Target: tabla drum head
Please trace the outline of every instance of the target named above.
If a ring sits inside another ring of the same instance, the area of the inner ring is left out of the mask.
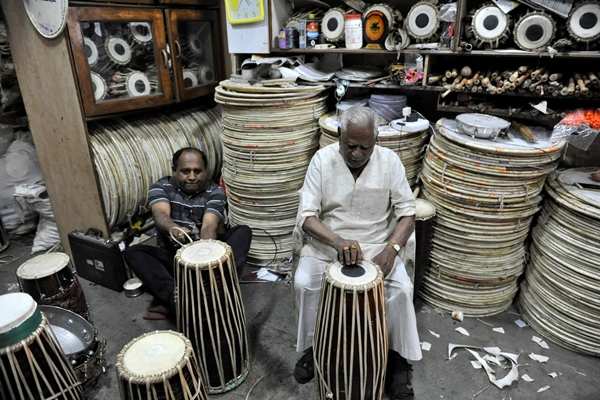
[[[21,325],[35,313],[37,305],[31,296],[25,293],[9,293],[0,296],[0,310],[3,310],[0,314],[0,334],[4,334]]]
[[[87,58],[88,64],[89,66],[93,66],[97,64],[99,57],[99,52],[97,47],[94,41],[88,37],[84,37],[83,39],[84,49],[85,54]]]
[[[68,356],[83,352],[93,344],[95,337],[95,329],[89,322],[79,315],[70,311],[56,306],[40,305],[39,308],[44,314],[48,320],[51,329],[56,337],[63,352]]]
[[[103,100],[106,96],[108,89],[106,82],[102,76],[95,72],[90,72],[92,88],[94,98],[96,102]]]
[[[439,26],[439,13],[437,7],[431,3],[422,1],[413,5],[407,15],[405,21],[405,27],[409,35],[417,39],[428,39],[435,35]]]
[[[211,82],[215,80],[215,75],[211,67],[204,65],[205,66],[200,66],[198,70],[198,74],[200,82],[203,83]]]
[[[543,48],[549,45],[554,36],[556,28],[554,21],[550,15],[539,12],[532,12],[525,15],[518,20],[514,29],[513,35],[515,43],[523,50],[527,50],[529,51]]]
[[[427,220],[431,218],[436,215],[436,209],[433,203],[427,200],[419,198],[415,200],[416,212],[416,220]]]
[[[134,339],[126,345],[119,355],[120,360],[122,356],[122,361],[121,365],[124,371],[131,377],[143,378],[161,375],[179,366],[185,358],[187,345],[185,337],[178,333],[170,331],[155,331]]]
[[[132,22],[128,24],[131,31],[132,36],[136,42],[144,44],[152,41],[152,30],[151,25],[147,22]]]
[[[585,1],[576,4],[572,9],[567,21],[567,28],[571,36],[578,41],[585,42],[589,42],[600,38],[600,3],[593,1]]]
[[[345,266],[338,262],[334,262],[328,266],[326,273],[328,279],[332,284],[332,285],[340,288],[352,290],[355,289],[361,290],[372,287],[382,280],[383,275],[378,266],[372,262],[367,260],[363,260],[358,264],[354,266]]]
[[[186,88],[190,88],[198,86],[198,78],[194,72],[194,71],[190,69],[187,69],[183,71],[183,79],[184,87]]]
[[[66,267],[71,260],[67,254],[59,252],[52,252],[54,253],[43,254],[32,258],[21,265],[17,270],[17,276],[22,279],[31,280],[43,278],[52,275]]]
[[[384,15],[381,11],[374,10],[366,14],[363,27],[364,31],[365,38],[368,43],[380,43],[384,41],[387,36],[388,28],[388,23]]]
[[[137,71],[128,75],[126,83],[128,96],[135,97],[149,95],[151,92],[151,85],[147,75],[141,72]]]
[[[322,20],[321,27],[322,34],[325,39],[330,42],[336,42],[341,41],[344,37],[344,31],[345,25],[344,18],[344,14],[342,10],[338,8],[332,8],[326,12]]]
[[[105,41],[106,52],[109,57],[113,62],[117,64],[124,65],[128,64],[131,60],[132,56],[132,51],[130,46],[127,41],[120,37],[111,36]]]
[[[226,246],[222,242],[210,240],[212,241],[199,241],[186,246],[180,250],[180,259],[184,262],[188,264],[204,265],[221,259],[227,252]]]
[[[506,14],[499,8],[494,5],[484,5],[476,11],[472,19],[471,23],[474,33],[480,41],[488,43],[500,40],[509,28],[509,16]]]

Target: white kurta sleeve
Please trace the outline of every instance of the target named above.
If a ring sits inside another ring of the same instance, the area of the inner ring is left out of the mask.
[[[399,156],[395,155],[392,159],[392,167],[390,171],[390,188],[391,206],[396,219],[397,221],[400,217],[415,215],[415,200],[406,177],[405,170]]]
[[[322,179],[321,162],[319,154],[315,154],[310,163],[306,174],[303,186],[300,190],[299,207],[297,221],[297,229],[302,231],[302,227],[307,217],[312,216],[319,216],[321,211],[322,191]]]

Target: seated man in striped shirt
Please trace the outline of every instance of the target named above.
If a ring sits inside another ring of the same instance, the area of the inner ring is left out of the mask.
[[[196,239],[216,239],[227,243],[232,247],[239,275],[244,264],[250,245],[252,233],[248,226],[238,226],[228,229],[226,225],[226,198],[223,190],[210,180],[206,156],[200,149],[188,147],[178,150],[173,156],[172,162],[173,176],[165,176],[152,185],[148,194],[148,200],[158,232],[159,247],[144,245],[133,245],[124,252],[128,263],[142,281],[147,291],[154,295],[155,299],[145,316],[146,319],[164,319],[170,313],[174,312],[174,296],[173,259],[178,246],[170,237],[171,232],[179,242],[186,242],[185,233]]]

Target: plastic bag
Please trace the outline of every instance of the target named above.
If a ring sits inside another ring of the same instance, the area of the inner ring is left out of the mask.
[[[564,140],[568,140],[569,144],[581,150],[587,150],[592,144],[600,132],[600,109],[579,109],[568,113],[554,128],[550,139],[554,144]]]
[[[24,210],[30,210],[38,214],[39,217],[37,229],[31,252],[34,253],[48,249],[52,247],[60,241],[60,237],[56,223],[55,218],[45,185],[41,184],[23,184],[15,187],[15,199]]]

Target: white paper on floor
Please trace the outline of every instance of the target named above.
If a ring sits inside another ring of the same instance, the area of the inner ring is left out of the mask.
[[[546,391],[550,389],[550,386],[546,385],[547,386],[544,386],[538,389],[537,392],[540,393]]]
[[[454,329],[456,330],[454,331],[456,331],[462,334],[462,335],[469,336],[470,336],[469,332],[464,328],[462,327],[458,327]]]
[[[492,329],[493,331],[498,333],[505,334],[504,328],[500,327],[497,327]]]
[[[465,345],[461,345],[449,343],[448,348],[448,358],[451,359],[457,354],[453,354],[454,350],[464,348],[472,355],[485,371],[490,382],[500,389],[510,385],[519,379],[518,366],[518,354],[509,353],[500,351],[498,353],[499,348],[495,347],[480,348],[476,346]],[[501,379],[496,379],[496,371],[490,367],[485,358],[494,358],[499,361],[502,367],[506,369],[510,366],[510,371]],[[476,350],[481,350],[487,353],[483,358]],[[472,364],[474,368],[476,367]]]
[[[547,362],[549,359],[549,357],[541,355],[536,354],[534,353],[530,353],[529,356],[530,359],[543,363]]]
[[[279,280],[280,276],[274,273],[273,273],[264,267],[259,269],[256,273],[256,277],[261,280],[270,281],[274,282]]]
[[[520,328],[526,327],[527,325],[523,320],[519,319],[518,319],[513,322]]]
[[[529,375],[525,374],[524,373],[521,377],[524,381],[529,382],[534,382],[534,378],[533,380]]]
[[[437,333],[431,330],[429,330],[429,333],[435,337],[438,338],[440,338],[440,334]]]
[[[431,347],[431,343],[424,341],[422,343],[421,341],[421,346],[422,350],[426,351],[430,351]]]
[[[546,342],[541,338],[536,336],[532,336],[531,340],[536,343],[541,347],[545,349],[549,349],[547,342]]]
[[[558,377],[558,374],[555,372],[550,372],[552,373],[547,374],[554,379]]]
[[[474,360],[470,361],[473,368],[476,369],[482,369],[482,365],[477,361],[472,361]]]

